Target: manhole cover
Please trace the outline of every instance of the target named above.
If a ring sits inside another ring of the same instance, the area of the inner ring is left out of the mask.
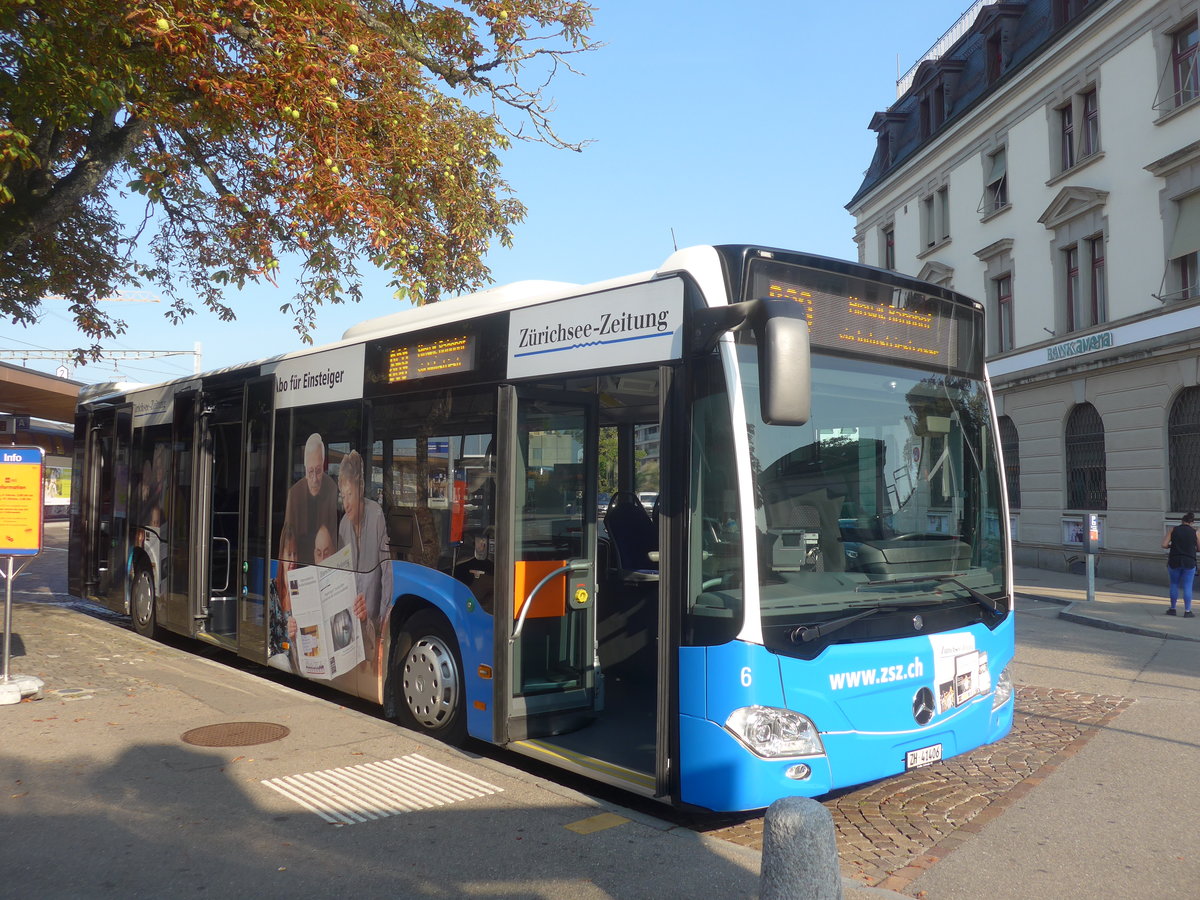
[[[185,732],[180,739],[189,744],[206,747],[225,747],[248,746],[272,742],[286,737],[290,732],[288,728],[279,724],[260,722],[231,722],[200,727]]]

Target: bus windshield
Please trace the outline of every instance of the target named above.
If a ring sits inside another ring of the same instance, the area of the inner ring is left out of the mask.
[[[999,459],[990,426],[991,415],[984,383],[963,376],[898,366],[885,362],[813,354],[811,419],[802,427],[784,427],[764,424],[758,410],[757,350],[751,343],[737,345],[749,431],[764,638],[775,649],[808,655],[830,641],[894,637],[886,613],[900,612],[908,622],[920,611],[935,631],[998,618],[1007,610]]]

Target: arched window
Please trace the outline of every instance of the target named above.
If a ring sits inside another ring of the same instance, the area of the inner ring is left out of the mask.
[[[1171,510],[1185,512],[1200,509],[1200,387],[1190,387],[1179,393],[1170,408],[1168,423],[1168,445]]]
[[[1100,415],[1091,403],[1076,405],[1067,418],[1065,441],[1065,461],[1067,473],[1067,508],[1081,510],[1107,510],[1106,470],[1104,428]]]
[[[1011,418],[1007,416],[1000,416],[998,422],[1003,463],[1006,480],[1009,508],[1014,511],[1021,509],[1019,439],[1017,429]]]

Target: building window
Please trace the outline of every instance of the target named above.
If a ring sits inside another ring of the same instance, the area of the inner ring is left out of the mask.
[[[1007,171],[1006,148],[1001,148],[985,158],[985,185],[984,194],[978,211],[986,215],[996,212],[1005,208],[1009,205]]]
[[[986,287],[988,353],[1003,353],[1015,349],[1015,329],[1012,297],[1014,278],[1013,248],[1015,243],[1012,238],[1003,238],[975,252],[975,256],[984,264],[984,283]]]
[[[1168,268],[1165,274],[1160,294],[1156,295],[1160,301],[1193,299],[1200,296],[1200,191],[1174,201],[1177,214],[1175,227],[1168,250]]]
[[[885,170],[891,166],[892,160],[891,145],[892,147],[891,134],[885,130],[879,134],[877,138],[877,151],[876,156],[883,170]]]
[[[921,214],[922,241],[924,249],[930,249],[948,240],[950,236],[948,188],[944,186],[922,199]]]
[[[1065,276],[1067,316],[1068,320],[1068,330],[1074,331],[1081,327],[1079,323],[1080,317],[1078,308],[1079,300],[1079,279],[1078,246],[1072,246],[1062,250]]]
[[[1179,292],[1179,299],[1189,299],[1200,296],[1200,253],[1193,252],[1177,258],[1173,261],[1178,282],[1182,286]]]
[[[1064,171],[1074,166],[1075,161],[1073,113],[1072,106],[1068,105],[1058,109],[1060,129],[1060,170]]]
[[[1080,158],[1087,158],[1099,151],[1099,118],[1097,96],[1097,90],[1093,89],[1081,95],[1083,122],[1082,132],[1080,136],[1080,147],[1079,152]]]
[[[1198,21],[1194,20],[1173,34],[1171,67],[1174,92],[1172,99],[1174,107],[1178,107],[1200,96],[1200,71],[1198,71],[1198,42],[1200,42],[1200,30],[1197,25]]]
[[[938,219],[941,231],[941,239],[944,241],[950,239],[950,221],[949,210],[948,187],[943,187],[938,190],[936,195],[937,203]]]
[[[1166,33],[1157,45],[1161,75],[1153,109],[1163,113],[1168,113],[1200,97],[1200,29],[1197,18],[1192,18],[1182,25]]]
[[[1011,274],[1005,274],[993,279],[992,287],[997,313],[997,351],[1003,353],[1014,349],[1014,329],[1012,295],[1012,279]]]
[[[998,80],[1003,71],[1003,52],[1002,35],[998,32],[988,37],[986,44],[986,77],[989,85]]]
[[[1100,152],[1100,134],[1098,92],[1094,85],[1072,96],[1070,101],[1055,108],[1057,121],[1058,159],[1059,172],[1064,172],[1093,157]]]
[[[1107,287],[1105,241],[1104,236],[1100,235],[1087,239],[1086,248],[1090,258],[1091,266],[1091,282],[1089,291],[1093,324],[1097,324],[1107,321]]]
[[[1021,509],[1019,439],[1017,429],[1011,418],[1007,416],[1000,416],[998,420],[1001,450],[1005,475],[1008,501],[1010,510],[1015,511]]]
[[[1108,228],[1105,212],[1107,192],[1078,186],[1069,186],[1062,189],[1038,221],[1054,233],[1052,262],[1054,269],[1055,331],[1060,332],[1090,328],[1108,320],[1105,240]]]
[[[1200,457],[1200,387],[1189,387],[1180,392],[1170,407],[1168,422],[1168,444],[1171,510],[1182,512],[1200,510],[1200,468],[1195,464]]]
[[[891,270],[895,270],[896,265],[895,246],[895,232],[894,225],[890,224],[882,228],[881,240],[882,250],[881,259],[882,267]]]
[[[1062,250],[1064,276],[1067,330],[1074,331],[1091,327],[1107,320],[1104,235],[1096,235],[1083,240]]]
[[[1067,24],[1078,18],[1087,7],[1092,5],[1098,0],[1053,0],[1053,16],[1054,26],[1057,28]]]
[[[1103,423],[1098,412],[1091,403],[1083,403],[1073,408],[1067,419],[1065,438],[1065,464],[1067,475],[1067,508],[1077,510],[1107,510],[1105,443]]]

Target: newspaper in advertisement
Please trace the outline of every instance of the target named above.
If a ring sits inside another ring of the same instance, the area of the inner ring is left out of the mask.
[[[293,617],[297,626],[299,674],[309,678],[329,680],[349,671],[365,659],[361,621],[354,615],[353,606],[356,594],[355,573],[349,569],[350,547],[345,547],[325,560],[324,565],[298,568],[289,573],[289,585]]]

